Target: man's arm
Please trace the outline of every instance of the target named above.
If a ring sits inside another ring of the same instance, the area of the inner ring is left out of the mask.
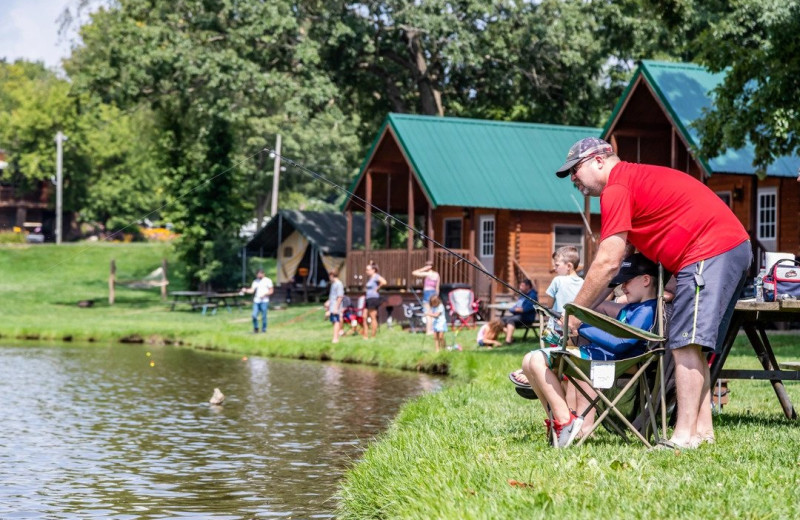
[[[539,296],[539,303],[543,306],[548,308],[552,308],[554,304],[554,298],[549,295],[550,294],[544,293],[543,294]]]
[[[583,286],[574,300],[575,304],[591,308],[603,301],[612,290],[607,287],[618,271],[626,252],[626,246],[627,232],[622,232],[608,237],[600,242],[597,253],[586,276]],[[580,322],[576,317],[570,316],[569,330],[572,332],[576,330]]]

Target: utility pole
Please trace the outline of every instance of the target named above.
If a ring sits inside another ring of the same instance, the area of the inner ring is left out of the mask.
[[[57,146],[56,169],[57,167],[56,176],[56,244],[61,244],[62,240],[62,233],[63,225],[62,221],[63,177],[63,162],[62,158],[63,154],[63,142],[67,140],[67,137],[60,131],[58,131],[55,139]]]
[[[271,209],[271,217],[273,217],[277,214],[278,208],[278,201],[279,179],[280,171],[281,137],[279,133],[276,140],[274,163],[274,168],[272,192]]]

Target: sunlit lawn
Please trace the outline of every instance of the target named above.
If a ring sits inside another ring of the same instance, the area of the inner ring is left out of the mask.
[[[517,397],[506,377],[534,342],[488,351],[472,347],[474,331],[448,334],[448,342],[469,346],[464,352],[448,351],[436,354],[430,338],[383,326],[377,340],[364,341],[358,336],[345,336],[337,346],[330,343],[331,330],[320,304],[294,305],[285,310],[271,309],[268,334],[252,334],[248,308],[204,316],[185,307],[173,312],[158,296],[158,290],[136,291],[120,287],[114,307],[107,305],[108,262],[116,257],[118,278],[140,278],[160,265],[162,256],[170,257],[169,246],[91,244],[0,248],[0,341],[82,339],[105,341],[136,336],[145,341],[166,342],[258,355],[330,359],[409,369],[446,370],[454,384],[407,404],[388,432],[375,442],[345,480],[340,515],[346,518],[724,518],[797,518],[800,514],[800,437],[797,423],[785,419],[770,384],[765,381],[731,381],[731,402],[716,419],[718,444],[691,451],[648,451],[602,431],[580,448],[556,451],[546,445],[540,405]],[[779,360],[800,360],[800,338],[795,334],[775,334],[773,341]],[[740,335],[726,368],[760,368],[757,360]],[[800,399],[797,383],[786,382],[791,398]],[[94,299],[93,308],[78,308],[77,300]],[[186,289],[176,279],[170,289]]]

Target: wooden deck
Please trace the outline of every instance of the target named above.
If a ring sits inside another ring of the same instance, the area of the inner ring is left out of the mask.
[[[364,278],[367,262],[372,261],[378,265],[380,275],[384,277],[391,288],[422,289],[423,279],[412,276],[411,272],[425,265],[428,255],[428,250],[414,250],[409,254],[406,249],[391,249],[389,250],[351,251],[347,258],[347,278],[345,285],[349,287],[362,287],[365,282]],[[467,284],[474,288],[478,271],[467,263],[461,262],[451,254],[441,249],[434,249],[434,269],[441,275],[441,284]],[[452,250],[470,261],[475,262],[474,256],[467,250]]]

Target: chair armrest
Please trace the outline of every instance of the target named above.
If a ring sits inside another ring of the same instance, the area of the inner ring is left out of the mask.
[[[666,338],[648,331],[623,323],[606,315],[585,307],[570,303],[565,305],[565,320],[571,315],[576,317],[583,322],[596,327],[617,337],[625,339],[632,338],[656,342],[665,342]]]

